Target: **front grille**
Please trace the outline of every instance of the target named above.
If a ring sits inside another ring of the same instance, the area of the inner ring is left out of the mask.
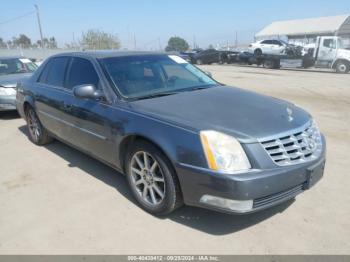
[[[260,198],[254,200],[253,203],[253,207],[254,209],[259,208],[270,205],[270,204],[278,202],[282,202],[282,201],[290,199],[294,197],[303,191],[303,184],[302,184],[295,187],[282,192],[280,192],[275,194]]]
[[[301,163],[313,160],[319,157],[322,151],[322,140],[321,135],[317,126],[314,122],[312,122],[301,128],[299,130],[295,130],[290,133],[285,133],[278,137],[274,138],[270,138],[260,141],[261,144],[271,158],[277,165],[284,166],[288,165]]]

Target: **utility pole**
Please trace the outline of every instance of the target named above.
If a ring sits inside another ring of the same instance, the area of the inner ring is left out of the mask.
[[[41,45],[42,49],[44,47],[43,38],[41,23],[40,18],[38,5],[35,4],[34,6],[35,6],[37,17],[38,23],[40,34],[41,41]]]
[[[134,50],[138,49],[137,48],[136,41],[136,35],[134,32]]]
[[[239,32],[235,31],[235,48],[239,47],[238,46],[238,33]]]

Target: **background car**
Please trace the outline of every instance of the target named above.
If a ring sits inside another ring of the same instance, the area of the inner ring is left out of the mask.
[[[242,51],[240,52],[233,52],[229,54],[228,55],[228,63],[237,63],[252,64],[255,59],[254,55],[251,53],[246,51]]]
[[[229,56],[230,55],[234,56],[238,52],[234,51],[230,51],[211,49],[206,49],[208,50],[204,50],[197,53],[192,56],[192,63],[200,65],[203,64],[207,64],[218,63],[222,64],[224,63],[228,63],[230,59]]]
[[[291,44],[288,43],[282,40],[276,40],[272,39],[270,40],[264,40],[258,41],[249,45],[249,51],[255,55],[256,56],[260,56],[264,54],[271,55],[280,55],[284,54],[290,56],[301,56],[302,54],[302,47],[297,45]]]
[[[0,111],[16,110],[16,87],[17,83],[23,81],[31,76],[32,73],[37,69],[37,65],[30,60],[26,58],[22,57],[0,57]]]
[[[220,51],[213,49],[208,49],[199,52],[193,55],[192,60],[193,63],[196,64],[200,65],[205,64],[218,63],[220,59]]]
[[[249,45],[249,49],[254,55],[258,56],[264,54],[282,54],[287,46],[288,44],[285,42],[281,40],[260,40],[262,41],[258,41]]]

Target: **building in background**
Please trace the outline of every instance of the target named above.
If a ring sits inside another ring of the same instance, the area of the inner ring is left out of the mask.
[[[314,18],[294,20],[281,21],[277,21],[272,23],[264,28],[259,32],[255,35],[256,39],[268,39],[275,38],[282,39],[286,37],[290,43],[293,43],[303,45],[314,43],[318,35],[319,36],[338,36],[342,38],[344,43],[350,46],[350,15],[337,15],[339,16],[334,16]]]

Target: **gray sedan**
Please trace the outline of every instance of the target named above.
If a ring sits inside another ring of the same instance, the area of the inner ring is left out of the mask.
[[[21,116],[26,119],[31,141],[38,145],[44,145],[56,138],[90,155],[114,168],[125,175],[135,198],[142,208],[153,214],[167,214],[184,204],[202,207],[230,213],[249,213],[273,206],[289,199],[310,188],[321,179],[324,171],[326,143],[313,118],[304,110],[288,102],[221,84],[177,55],[158,53],[108,52],[79,52],[57,55],[49,58],[25,84],[18,86],[17,103]]]

